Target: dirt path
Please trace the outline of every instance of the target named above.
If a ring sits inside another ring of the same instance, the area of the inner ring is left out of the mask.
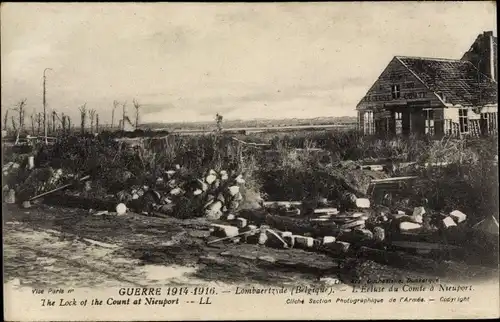
[[[424,274],[379,264],[362,258],[339,259],[323,254],[296,249],[282,250],[246,244],[220,243],[209,246],[205,244],[205,238],[209,233],[209,222],[204,219],[181,220],[173,218],[154,218],[131,213],[123,216],[95,216],[84,210],[39,205],[30,209],[11,207],[4,208],[3,219],[5,277],[8,281],[34,287],[66,286],[81,287],[108,287],[130,285],[137,286],[158,285],[198,285],[212,283],[222,285],[321,285],[337,279],[343,282],[337,286],[341,288],[355,280],[418,277],[432,277],[432,273]]]

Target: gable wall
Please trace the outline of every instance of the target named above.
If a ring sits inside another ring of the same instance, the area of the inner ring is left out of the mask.
[[[358,105],[356,109],[381,109],[385,107],[417,104],[424,102],[429,102],[430,107],[442,107],[441,101],[429,90],[395,57],[388,65],[379,77],[375,83]],[[392,99],[391,87],[396,84],[400,85],[401,97],[398,99]]]

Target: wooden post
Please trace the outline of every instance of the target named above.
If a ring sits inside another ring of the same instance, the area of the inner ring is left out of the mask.
[[[48,144],[47,137],[47,124],[46,105],[46,76],[45,74],[47,70],[51,70],[51,68],[45,68],[43,74],[43,108],[44,114],[43,120],[44,126],[44,130],[45,144]]]
[[[52,113],[52,132],[55,133],[56,131],[56,113],[54,110]]]

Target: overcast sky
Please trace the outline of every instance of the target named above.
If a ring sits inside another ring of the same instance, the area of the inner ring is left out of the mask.
[[[84,104],[100,113],[101,123],[110,122],[113,100],[128,101],[129,114],[133,114],[132,99],[136,98],[143,105],[141,122],[212,120],[218,111],[227,119],[280,118],[355,115],[355,106],[394,55],[439,57],[459,59],[481,32],[491,30],[496,34],[496,11],[494,2],[340,3],[236,4],[132,4],[68,4],[4,3],[1,7],[2,108],[11,107],[20,99],[27,98],[28,115],[33,110],[42,111],[42,74],[45,67],[54,69],[47,72],[47,95],[48,107],[78,119],[78,106]]]

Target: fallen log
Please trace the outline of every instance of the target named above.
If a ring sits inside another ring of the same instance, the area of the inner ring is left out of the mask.
[[[37,195],[29,199],[28,201],[32,201],[40,198],[53,193],[59,191],[63,190],[74,185],[76,183],[70,183],[59,187],[43,193]],[[88,175],[83,177],[78,180],[80,182],[86,181],[86,180],[90,179],[90,175]]]
[[[393,246],[404,248],[420,249],[425,250],[434,250],[445,251],[461,250],[464,248],[447,244],[437,243],[420,242],[404,241],[392,241],[391,244]]]
[[[407,269],[415,270],[423,272],[430,272],[439,276],[460,276],[467,272],[471,271],[471,267],[472,266],[456,262],[446,261],[439,261],[429,258],[407,254],[408,253],[373,249],[368,247],[361,246],[355,256],[363,257],[367,259],[372,260],[381,264]],[[481,267],[475,267],[475,271],[482,272],[488,271]]]
[[[255,231],[257,231],[261,228],[256,228],[258,229],[248,230],[250,231],[245,231],[234,236],[229,236],[217,239],[207,242],[208,245],[218,242],[219,242],[235,238],[235,237],[242,236],[242,235],[251,233]]]
[[[394,177],[382,179],[372,179],[371,182],[372,183],[392,182],[393,181],[404,181],[419,178],[416,176],[406,176],[404,177]]]

